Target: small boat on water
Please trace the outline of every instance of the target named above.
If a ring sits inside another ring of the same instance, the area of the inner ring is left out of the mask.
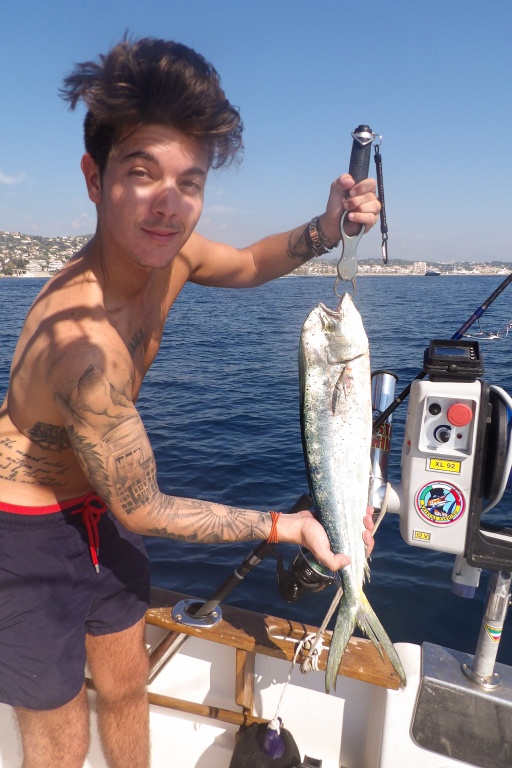
[[[425,276],[440,276],[441,274],[441,272],[437,270],[433,269],[429,269],[425,271]]]
[[[285,728],[292,736],[303,761],[288,764],[329,768],[459,768],[478,766],[485,768],[509,768],[512,751],[512,668],[497,663],[495,671],[500,687],[482,691],[462,673],[463,664],[471,668],[472,656],[431,644],[395,644],[408,678],[404,689],[389,661],[380,655],[371,641],[353,637],[343,657],[335,693],[325,694],[324,677],[331,632],[324,632],[314,671],[301,675],[301,663],[312,661],[302,643],[318,631],[315,627],[226,605],[216,609],[216,622],[211,625],[181,623],[184,607],[198,601],[181,594],[154,589],[152,606],[146,614],[147,640],[152,670],[149,687],[152,768],[235,768],[252,764],[238,761],[234,752],[238,736],[269,722],[278,714]],[[21,750],[11,708],[0,704],[0,767],[17,768],[21,765]],[[85,768],[108,768],[97,735],[94,686],[88,679],[92,719],[92,741]],[[260,758],[255,766],[273,766],[272,758]]]
[[[509,768],[512,764],[512,667],[495,661],[510,598],[512,579],[512,530],[480,527],[480,486],[485,487],[486,499],[499,500],[504,492],[512,464],[509,410],[512,414],[512,399],[498,388],[481,387],[477,342],[433,340],[424,361],[433,380],[412,382],[402,465],[402,484],[394,494],[405,510],[389,509],[401,514],[401,532],[404,540],[455,554],[460,543],[462,555],[453,575],[461,594],[469,593],[482,568],[491,571],[486,605],[475,655],[432,644],[395,643],[408,683],[404,688],[392,666],[370,640],[352,637],[341,661],[335,693],[325,694],[325,672],[331,633],[306,624],[217,603],[207,613],[200,599],[155,588],[152,604],[146,615],[146,640],[152,664],[148,689],[152,748],[150,768],[272,768],[273,758],[262,754],[254,730],[265,731],[278,717],[291,737],[299,758],[273,764],[282,768]],[[0,704],[0,768],[20,768],[22,762],[19,738],[10,707]],[[380,482],[389,449],[391,424],[385,420],[374,438],[372,477]],[[108,768],[97,735],[94,684],[88,680],[92,718],[91,743],[85,768]],[[394,396],[393,374],[381,370],[374,378],[373,405],[383,415]],[[239,746],[248,743],[254,748],[254,763],[238,756]],[[487,454],[485,469],[476,462],[470,473],[467,469],[467,458],[481,459]],[[390,488],[387,483],[383,508]]]

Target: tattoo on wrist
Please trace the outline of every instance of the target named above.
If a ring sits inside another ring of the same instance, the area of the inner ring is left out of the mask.
[[[338,243],[334,244],[330,242],[328,237],[322,227],[319,218],[317,220],[317,229],[318,235],[322,243],[326,249],[330,250],[335,247],[336,247]]]
[[[287,252],[288,258],[295,260],[308,260],[314,257],[315,253],[308,235],[308,225],[303,230],[299,232],[295,230],[289,235]]]

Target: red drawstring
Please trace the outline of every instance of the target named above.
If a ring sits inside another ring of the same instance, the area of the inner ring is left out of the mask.
[[[0,502],[0,511],[27,516],[41,515],[62,513],[81,514],[83,523],[86,529],[91,557],[95,570],[99,572],[98,554],[99,550],[99,540],[98,523],[102,514],[108,510],[106,504],[93,490],[83,496],[48,505],[32,507],[12,504],[13,503]]]
[[[98,559],[99,549],[99,538],[98,523],[102,514],[107,511],[107,507],[101,498],[92,490],[84,499],[80,508],[76,510],[73,514],[81,514],[83,523],[86,529],[89,544],[89,548],[92,562],[96,571],[99,572],[99,563]]]

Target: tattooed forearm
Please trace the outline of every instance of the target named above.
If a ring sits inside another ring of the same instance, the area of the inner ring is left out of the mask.
[[[189,542],[212,543],[263,540],[269,536],[269,515],[206,501],[160,495],[159,502],[155,504],[148,518],[148,534],[168,537]]]
[[[315,253],[312,247],[310,239],[308,237],[308,226],[304,227],[306,228],[293,230],[289,235],[288,242],[287,254],[290,259],[303,260],[308,260],[315,256]]]
[[[69,430],[72,442],[85,467],[92,484],[110,506],[126,515],[126,520],[139,516],[135,527],[140,533],[167,537],[189,542],[206,543],[249,541],[267,538],[269,533],[269,515],[200,500],[180,498],[162,494],[158,488],[156,466],[149,442],[142,423],[136,416],[117,425],[104,436],[98,445],[94,445],[74,430]]]
[[[310,259],[316,255],[309,231],[309,224],[304,228],[300,228],[291,232],[289,236],[287,253],[290,259],[301,259],[305,261]],[[330,250],[337,245],[331,242],[323,229],[320,222],[320,217],[316,218],[316,228],[319,240],[324,247],[326,251]]]
[[[246,510],[200,500],[180,498],[162,494],[158,487],[156,464],[149,440],[141,420],[133,405],[100,370],[91,365],[82,375],[77,385],[64,405],[71,418],[68,434],[79,461],[91,483],[120,520],[132,529],[144,534],[164,536],[190,542],[230,542],[267,539],[271,524],[269,514]]]

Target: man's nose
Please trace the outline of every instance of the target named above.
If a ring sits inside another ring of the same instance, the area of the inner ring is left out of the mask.
[[[159,215],[167,217],[175,215],[177,213],[180,203],[180,194],[174,182],[168,182],[160,185],[153,196],[152,205],[152,212]]]

